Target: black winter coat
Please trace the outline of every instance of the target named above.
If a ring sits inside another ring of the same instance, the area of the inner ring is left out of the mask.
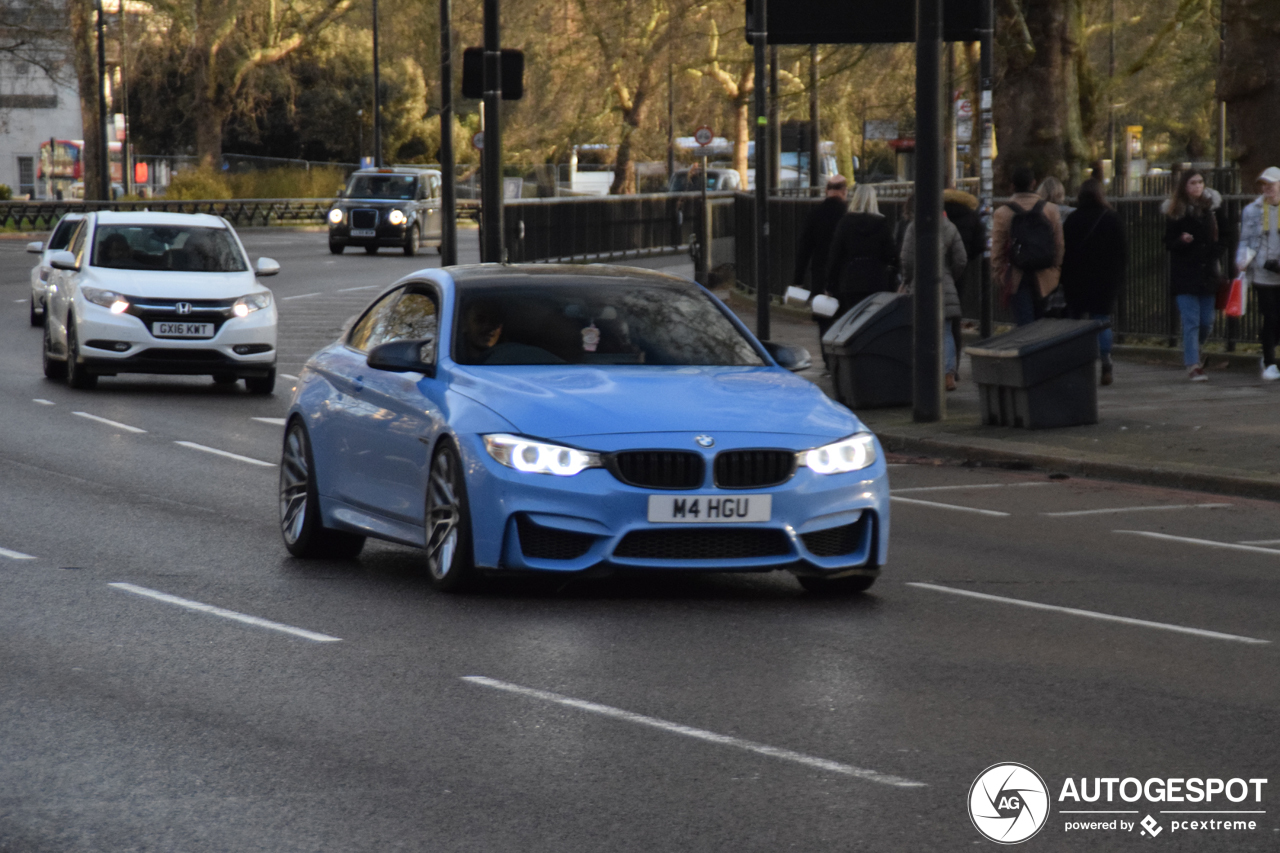
[[[1219,229],[1215,211],[1192,207],[1188,207],[1187,211],[1178,220],[1166,215],[1165,244],[1170,253],[1170,281],[1172,293],[1178,295],[1210,296],[1216,294],[1219,282],[1212,271],[1212,263],[1219,251],[1218,241]],[[1181,240],[1182,233],[1190,233],[1194,239],[1188,243]]]
[[[840,300],[842,307],[847,303],[851,304],[872,293],[896,290],[897,251],[892,226],[885,216],[868,213],[847,213],[839,222],[832,242],[826,278],[828,291]]]
[[[1113,313],[1118,295],[1124,282],[1127,259],[1126,237],[1118,215],[1111,209],[1100,207],[1082,207],[1069,215],[1063,225],[1065,250],[1060,279],[1066,303],[1069,311],[1109,315]]]
[[[806,273],[812,268],[811,289],[819,292],[824,288],[830,248],[835,230],[846,210],[846,202],[837,197],[827,197],[810,212],[797,250],[794,283],[798,288],[803,285]]]

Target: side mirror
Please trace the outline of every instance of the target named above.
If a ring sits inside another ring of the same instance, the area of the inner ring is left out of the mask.
[[[29,242],[26,247],[26,251],[29,253],[38,254],[43,251],[43,243],[38,241],[34,242]]]
[[[435,357],[436,339],[432,337],[423,339],[393,341],[376,346],[369,351],[366,362],[370,368],[392,372],[418,372],[432,377],[435,373]]]
[[[768,341],[761,342],[766,350],[781,367],[793,372],[805,370],[812,366],[811,356],[807,349],[803,347],[784,345]]]
[[[55,269],[73,271],[79,270],[75,256],[72,252],[65,250],[60,250],[50,255],[49,260],[49,265]]]
[[[278,262],[273,259],[265,257],[260,257],[257,262],[255,276],[262,277],[275,276],[280,270],[280,266]]]

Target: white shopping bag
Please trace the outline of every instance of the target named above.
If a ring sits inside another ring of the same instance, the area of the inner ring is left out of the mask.
[[[813,314],[823,317],[833,317],[838,309],[839,303],[836,298],[824,295],[815,296],[812,303],[812,310]]]
[[[789,286],[786,291],[784,301],[788,302],[795,301],[803,304],[808,302],[810,295],[810,291],[794,286]]]

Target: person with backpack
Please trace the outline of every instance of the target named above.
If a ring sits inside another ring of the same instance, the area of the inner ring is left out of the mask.
[[[1165,220],[1164,242],[1170,254],[1170,284],[1182,321],[1184,361],[1190,382],[1207,381],[1208,377],[1203,368],[1201,348],[1210,335],[1214,320],[1215,298],[1221,285],[1222,274],[1218,260],[1220,249],[1220,230],[1217,214],[1221,196],[1206,189],[1203,173],[1195,169],[1186,169],[1180,174],[1174,194],[1161,205]]]
[[[1035,174],[1029,166],[1015,168],[1012,178],[1014,193],[1009,202],[994,211],[992,219],[992,276],[1005,304],[1011,304],[1017,326],[1025,325],[1043,316],[1045,299],[1058,288],[1064,245],[1061,215],[1056,205],[1042,199],[1034,192]]]
[[[1261,173],[1257,182],[1261,195],[1244,208],[1241,219],[1241,236],[1235,259],[1235,265],[1238,272],[1247,279],[1262,316],[1260,335],[1262,346],[1261,374],[1263,380],[1274,381],[1280,378],[1280,368],[1276,365],[1275,348],[1280,339],[1280,168],[1271,165]]]
[[[1061,274],[1061,286],[1068,316],[1073,319],[1093,319],[1109,321],[1124,280],[1127,256],[1125,231],[1118,216],[1106,200],[1101,180],[1090,178],[1080,185],[1077,206],[1063,224],[1065,249]],[[1102,365],[1100,384],[1107,387],[1113,383],[1112,347],[1113,336],[1110,327],[1098,331],[1099,348]]]

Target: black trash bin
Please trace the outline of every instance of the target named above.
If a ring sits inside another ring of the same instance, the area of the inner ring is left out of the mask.
[[[1109,324],[1099,320],[1043,319],[977,343],[967,348],[972,364],[973,379],[979,387],[983,424],[1039,429],[1098,423],[1096,362],[1099,356],[1097,332]]]
[[[880,291],[858,303],[835,322],[822,338],[823,351],[828,355],[836,400],[853,409],[912,405],[912,301],[910,296]]]

